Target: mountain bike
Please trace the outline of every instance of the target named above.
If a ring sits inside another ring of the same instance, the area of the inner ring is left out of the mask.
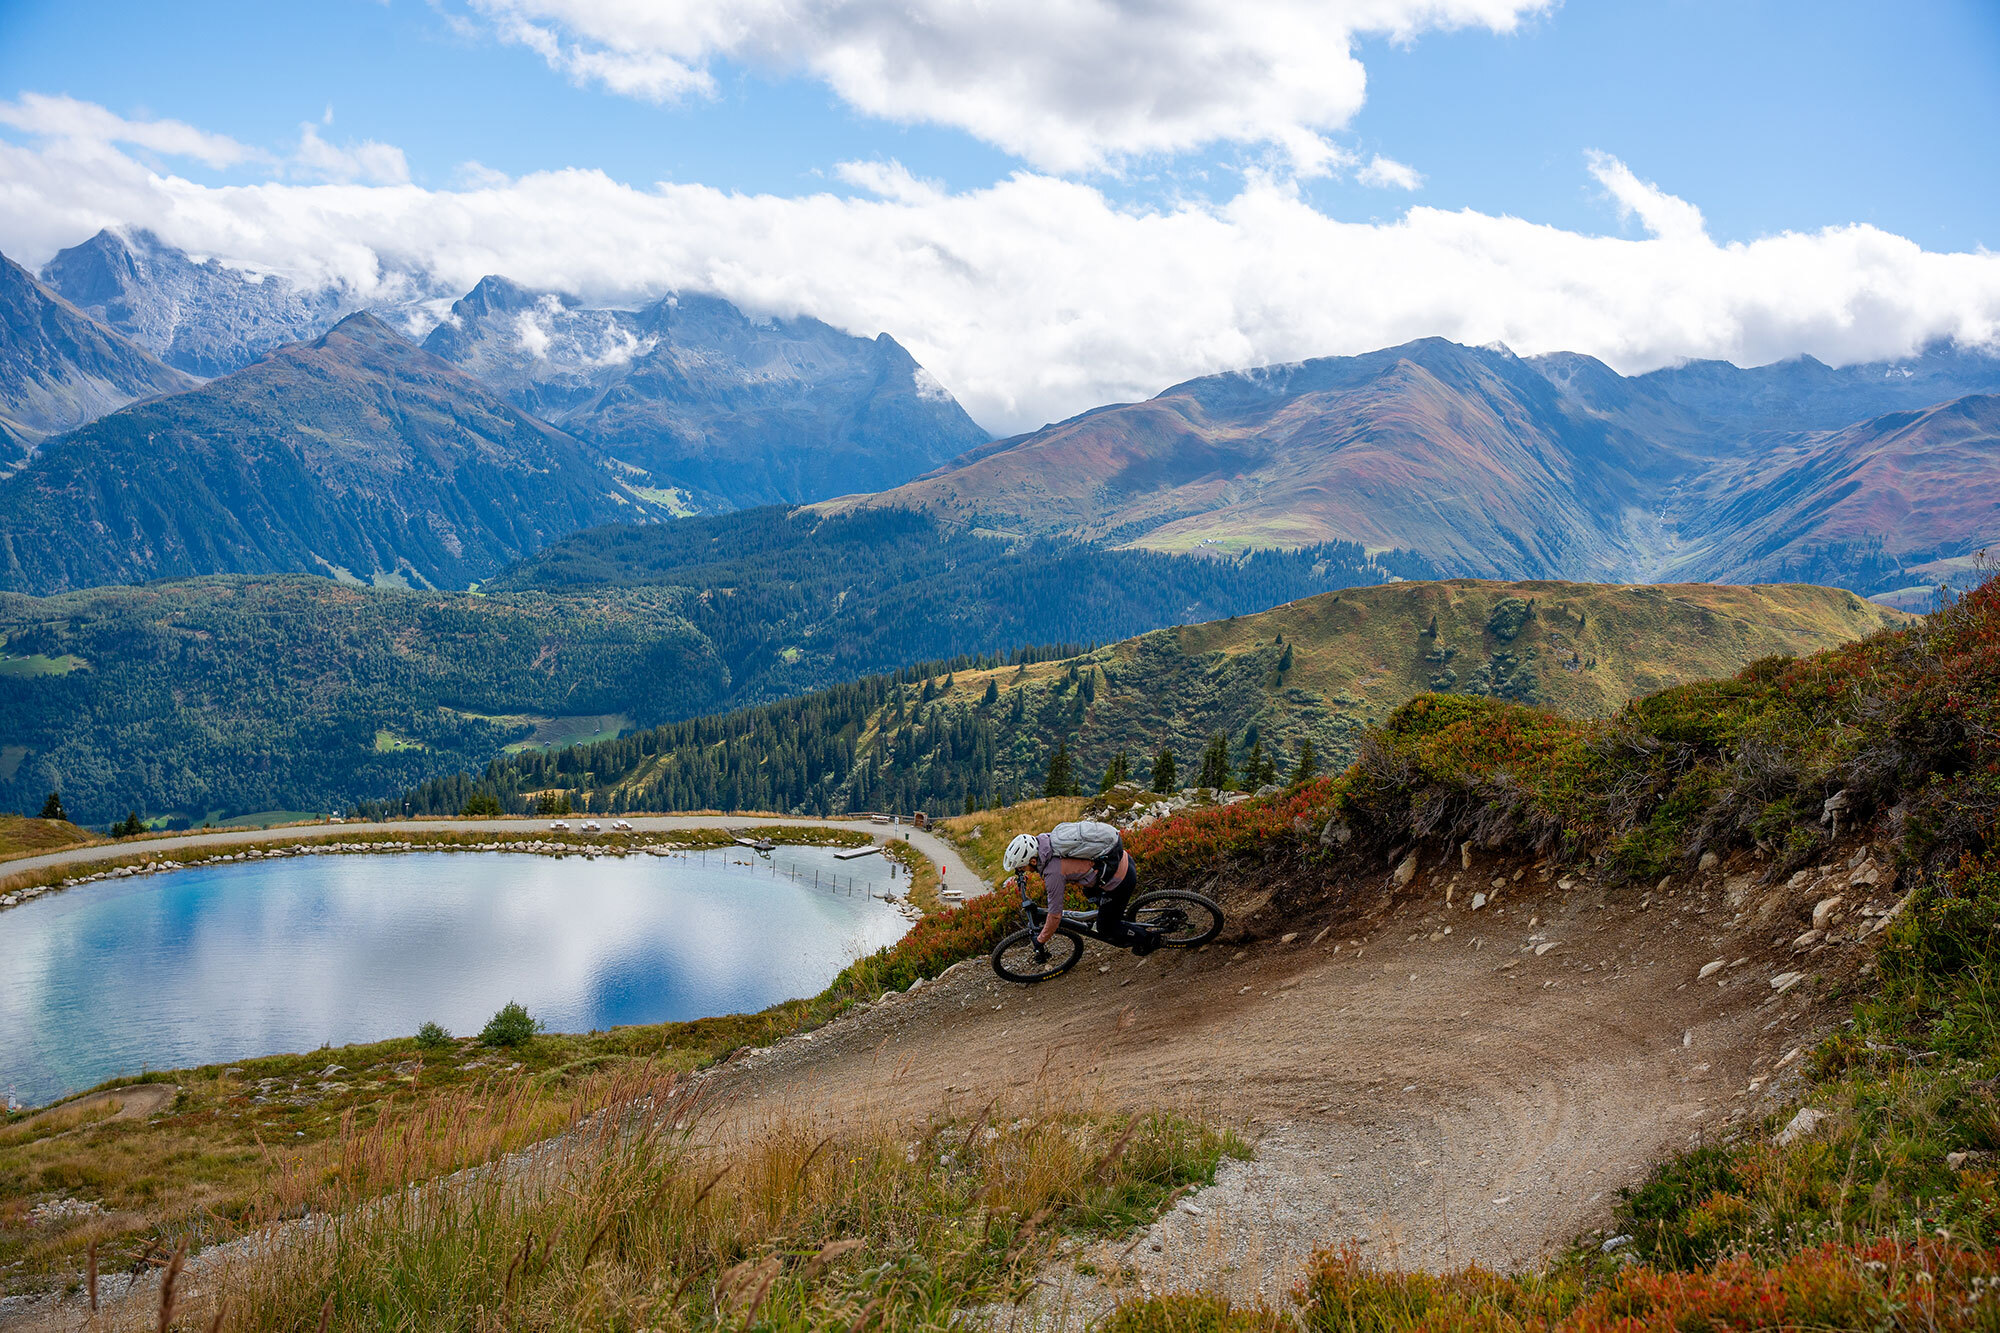
[[[992,969],[1004,980],[1025,984],[1047,980],[1067,972],[1082,958],[1086,933],[1078,927],[1095,924],[1100,908],[1077,912],[1065,911],[1054,935],[1045,945],[1036,939],[1047,916],[1046,908],[1023,895],[1022,906],[1023,927],[1002,939],[991,951]],[[1182,890],[1161,890],[1138,895],[1129,903],[1130,922],[1156,931],[1160,947],[1195,948],[1214,939],[1224,927],[1224,913],[1218,904],[1202,895]]]

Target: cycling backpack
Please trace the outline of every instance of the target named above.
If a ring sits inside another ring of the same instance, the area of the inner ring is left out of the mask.
[[[1110,824],[1094,821],[1059,823],[1049,833],[1052,850],[1060,857],[1090,861],[1095,864],[1098,885],[1108,885],[1116,873],[1124,850],[1120,831]]]

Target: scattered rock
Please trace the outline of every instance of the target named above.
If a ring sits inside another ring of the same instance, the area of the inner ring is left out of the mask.
[[[1726,962],[1721,959],[1716,959],[1702,966],[1698,973],[1698,980],[1705,980],[1724,968]]]
[[[1396,867],[1392,876],[1392,883],[1397,888],[1405,887],[1414,879],[1418,868],[1418,854],[1413,850]]]
[[[1610,1254],[1632,1242],[1633,1236],[1626,1234],[1611,1236],[1599,1246],[1601,1253]]]
[[[1837,895],[1820,901],[1815,907],[1812,914],[1812,923],[1814,930],[1823,932],[1835,921],[1844,902],[1844,898]]]
[[[1798,950],[1808,948],[1818,943],[1825,937],[1822,930],[1814,929],[1803,933],[1793,941],[1793,949]]]
[[[1558,946],[1559,942],[1555,941],[1550,941],[1539,944],[1535,947],[1534,952],[1537,957],[1543,956],[1551,950]]]
[[[1770,984],[1773,990],[1781,993],[1791,988],[1804,979],[1805,973],[1796,971],[1781,972],[1772,978]]]
[[[105,1211],[102,1205],[94,1201],[60,1197],[35,1206],[29,1213],[30,1222],[37,1226],[47,1226],[102,1215]]]
[[[1475,911],[1483,909],[1488,900],[1487,895],[1483,892],[1475,892],[1471,902],[1471,909]]]
[[[1472,859],[1471,854],[1472,844],[1469,840],[1461,843],[1460,852],[1462,869],[1469,871],[1472,866]]]
[[[1817,1108],[1804,1107],[1793,1118],[1774,1138],[1779,1147],[1787,1146],[1793,1142],[1812,1133],[1823,1123],[1830,1118],[1828,1112]]]
[[[1280,944],[1290,944],[1297,940],[1299,936],[1299,932],[1287,932],[1280,937]]]
[[[1719,866],[1720,860],[1718,854],[1713,851],[1705,851],[1699,859],[1697,869],[1701,872],[1705,873],[1713,870]]]
[[[1323,846],[1345,848],[1353,841],[1353,832],[1350,826],[1336,816],[1329,819],[1320,834],[1320,841]]]

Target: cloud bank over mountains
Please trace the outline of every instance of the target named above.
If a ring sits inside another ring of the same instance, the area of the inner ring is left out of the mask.
[[[1412,207],[1394,221],[1346,222],[1316,209],[1286,177],[1252,172],[1230,198],[1130,207],[1087,182],[1026,169],[983,188],[952,192],[887,162],[846,165],[836,174],[856,194],[746,195],[690,183],[635,187],[595,171],[559,170],[516,177],[469,171],[458,189],[408,184],[393,147],[359,144],[311,161],[262,153],[173,120],[135,121],[75,99],[25,96],[0,107],[0,186],[0,249],[33,267],[104,226],[146,228],[194,254],[344,289],[356,305],[459,295],[489,272],[598,303],[638,305],[671,289],[711,291],[757,313],[814,315],[852,333],[891,332],[989,428],[1008,433],[1219,370],[1369,350],[1432,334],[1475,345],[1502,342],[1524,355],[1554,350],[1588,352],[1629,373],[1700,356],[1757,364],[1805,353],[1836,364],[1906,355],[1939,338],[1986,345],[2000,339],[2000,254],[1928,252],[1913,241],[1861,223],[1721,245],[1709,238],[1698,210],[1603,153],[1579,163],[1579,186],[1593,178],[1625,234],[1592,235],[1476,211]],[[175,162],[260,168],[268,178],[245,186],[191,180]],[[316,184],[308,172],[352,178]]]

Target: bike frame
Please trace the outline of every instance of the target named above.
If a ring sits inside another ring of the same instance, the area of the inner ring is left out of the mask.
[[[1030,926],[1039,930],[1048,915],[1046,907],[1024,893],[1021,898],[1024,917]],[[1083,928],[1095,924],[1100,910],[1094,907],[1083,911],[1064,909],[1062,919],[1065,924],[1073,923]]]

